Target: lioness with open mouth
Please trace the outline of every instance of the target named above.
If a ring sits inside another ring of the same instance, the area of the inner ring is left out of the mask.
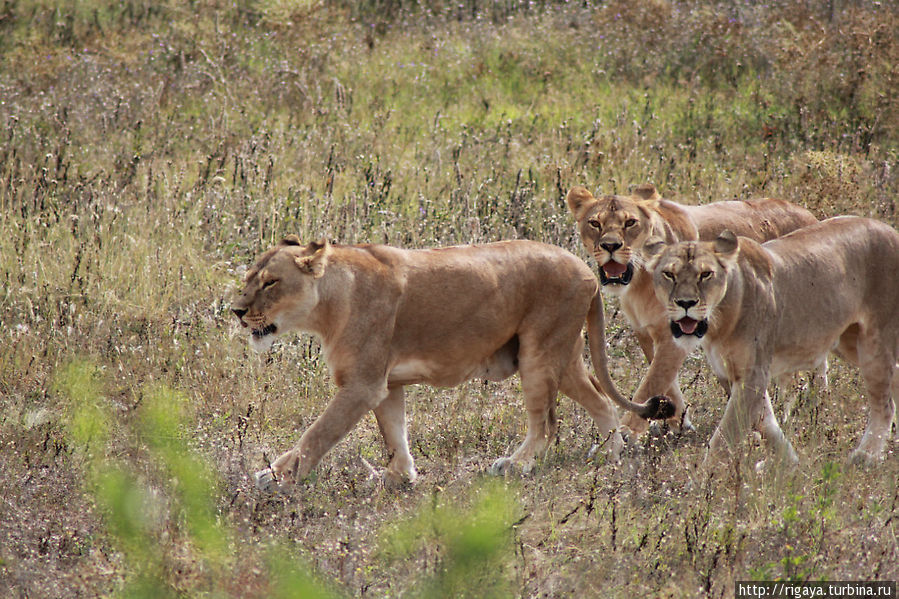
[[[576,220],[581,241],[596,259],[603,292],[619,297],[621,308],[634,330],[642,351],[649,362],[649,368],[632,398],[634,402],[644,404],[650,396],[665,395],[675,403],[675,413],[668,421],[673,429],[691,428],[685,400],[677,382],[678,372],[687,354],[672,341],[664,308],[655,297],[652,286],[652,277],[644,267],[643,244],[651,237],[659,237],[670,243],[691,240],[712,240],[725,229],[761,242],[778,237],[796,229],[817,222],[813,214],[800,206],[781,200],[768,198],[740,201],[725,201],[696,206],[685,205],[662,199],[652,184],[637,186],[632,196],[616,195],[593,196],[585,187],[575,186],[567,193],[567,203]],[[624,422],[635,432],[643,432],[648,427],[646,420],[628,415]]]
[[[257,475],[257,485],[264,490],[279,489],[308,474],[330,448],[347,433],[366,412],[373,410],[391,458],[385,475],[390,482],[415,481],[416,473],[408,446],[402,387],[416,382],[450,387],[475,378],[500,381],[519,371],[529,427],[523,443],[511,456],[497,459],[491,470],[503,474],[515,465],[528,472],[556,435],[555,397],[559,391],[583,405],[594,420],[612,458],[617,459],[622,446],[617,414],[605,394],[647,417],[655,416],[660,405],[637,406],[615,396],[606,365],[603,312],[596,277],[583,261],[562,248],[525,240],[427,250],[406,250],[380,245],[333,245],[324,240],[303,246],[293,235],[263,254],[246,276],[244,287],[231,307],[241,323],[251,331],[251,345],[260,352],[269,348],[277,336],[293,331],[312,332],[321,338],[324,356],[339,390],[320,416],[301,437],[297,445]],[[584,364],[582,328],[587,321],[591,350],[599,381],[588,373]]]
[[[658,301],[664,306],[672,340],[687,353],[700,345],[715,373],[731,390],[723,418],[710,440],[708,458],[717,461],[742,442],[751,428],[759,431],[776,455],[788,463],[797,463],[797,455],[778,424],[766,390],[770,377],[818,366],[832,350],[860,369],[866,383],[869,412],[866,429],[852,457],[855,462],[880,460],[889,439],[899,387],[899,233],[883,222],[849,216],[829,219],[762,244],[726,231],[713,242],[682,242],[670,245],[659,239],[649,240],[644,248]]]

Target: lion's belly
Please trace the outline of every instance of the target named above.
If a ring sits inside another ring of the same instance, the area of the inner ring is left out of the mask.
[[[388,386],[416,384],[427,384],[439,387],[453,387],[475,377],[474,375],[479,369],[480,364],[449,364],[419,359],[407,359],[399,362],[391,369],[388,378]]]
[[[780,350],[776,352],[770,368],[770,376],[774,377],[798,371],[807,370],[814,370],[822,366],[827,357],[828,351],[821,352],[817,351],[812,351],[808,348],[794,348],[791,350]]]
[[[452,387],[472,379],[482,379],[494,381],[501,381],[513,375],[518,369],[517,355],[519,346],[517,336],[511,339],[493,354],[481,359],[458,359],[445,361],[437,360],[427,360],[415,358],[402,359],[393,366],[388,376],[388,385],[400,385],[424,383],[440,387]]]
[[[426,361],[418,359],[407,359],[399,362],[393,366],[388,375],[388,385],[405,384],[412,384],[425,381],[430,377],[434,369],[434,365]]]

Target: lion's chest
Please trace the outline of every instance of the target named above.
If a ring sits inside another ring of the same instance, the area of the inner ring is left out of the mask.
[[[729,373],[727,369],[727,362],[722,352],[713,345],[703,347],[704,352],[708,362],[716,376],[720,379],[732,380],[732,373]]]
[[[641,332],[651,327],[661,324],[667,329],[667,318],[665,308],[657,298],[652,287],[650,274],[641,269],[634,277],[633,281],[620,295],[620,305],[631,326]]]

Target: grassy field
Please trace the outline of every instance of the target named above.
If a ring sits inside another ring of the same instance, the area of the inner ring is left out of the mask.
[[[517,381],[408,390],[410,439],[420,478],[414,488],[395,491],[371,481],[363,459],[379,467],[387,462],[374,418],[366,418],[289,497],[261,496],[250,474],[290,446],[323,408],[334,389],[314,338],[291,336],[265,356],[252,354],[228,309],[230,296],[255,255],[286,234],[415,247],[526,238],[558,244],[586,258],[563,200],[572,184],[612,193],[653,181],[665,197],[689,203],[759,196],[776,196],[803,204],[822,217],[849,212],[899,224],[899,14],[894,3],[840,0],[829,2],[613,2],[200,0],[196,2],[5,0],[0,9],[0,595],[14,597],[299,597],[486,596],[730,597],[735,580],[898,579],[899,575],[899,462],[895,438],[882,465],[851,467],[846,458],[862,433],[867,412],[859,373],[835,359],[826,393],[802,378],[777,394],[775,409],[802,459],[795,473],[756,473],[764,449],[750,441],[744,460],[713,476],[698,465],[726,401],[699,354],[689,358],[680,377],[698,430],[688,435],[647,436],[634,442],[620,465],[585,459],[598,436],[584,410],[562,398],[560,438],[532,476],[492,480],[485,469],[521,442],[525,422]],[[612,375],[621,390],[634,391],[646,365],[614,301],[607,301]]]

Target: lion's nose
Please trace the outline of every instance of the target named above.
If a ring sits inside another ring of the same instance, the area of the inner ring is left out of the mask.
[[[697,300],[675,300],[677,305],[685,310],[689,310],[689,309],[697,304]]]
[[[618,242],[603,242],[599,245],[604,249],[610,254],[612,254],[618,249],[622,247],[622,243]]]
[[[236,308],[232,308],[232,312],[240,319],[247,313],[247,310],[245,309]]]

